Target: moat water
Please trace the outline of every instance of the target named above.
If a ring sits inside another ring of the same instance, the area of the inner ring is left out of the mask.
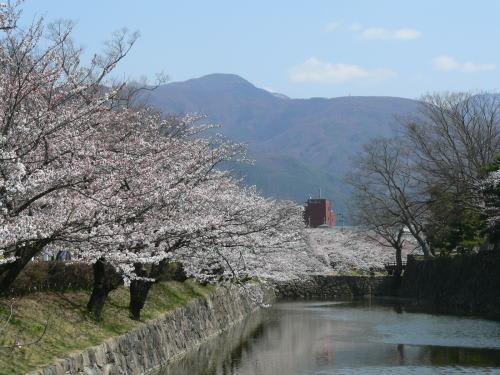
[[[282,302],[251,316],[222,335],[209,341],[178,361],[161,370],[160,375],[347,375],[416,374],[420,375],[443,374],[500,374],[500,322],[476,318],[450,315],[441,315],[420,311],[417,307],[389,299],[365,299],[356,301]]]

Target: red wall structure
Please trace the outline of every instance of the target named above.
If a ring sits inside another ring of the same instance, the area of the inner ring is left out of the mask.
[[[333,205],[331,200],[323,199],[309,199],[307,202],[304,213],[304,219],[307,226],[311,228],[315,228],[321,225],[325,224],[329,226],[336,226],[336,215],[333,210]]]

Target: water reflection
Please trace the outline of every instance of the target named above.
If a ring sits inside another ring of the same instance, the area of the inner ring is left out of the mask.
[[[398,301],[378,300],[362,300],[358,301],[314,302],[294,302],[280,303],[251,317],[219,337],[215,338],[181,360],[163,369],[160,375],[255,375],[378,374],[500,374],[500,323],[488,320],[410,312]]]

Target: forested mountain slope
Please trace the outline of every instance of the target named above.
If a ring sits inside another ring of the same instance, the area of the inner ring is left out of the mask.
[[[247,142],[256,161],[255,166],[239,166],[238,172],[245,176],[248,184],[255,184],[264,194],[282,199],[291,199],[302,202],[310,195],[316,196],[319,188],[323,190],[323,196],[334,200],[334,204],[340,211],[344,210],[347,191],[342,182],[342,177],[349,168],[349,159],[369,137],[390,135],[398,124],[396,119],[415,112],[419,102],[413,100],[394,97],[354,97],[293,99],[258,88],[239,76],[227,74],[213,74],[199,78],[162,85],[150,94],[149,102],[169,113],[201,112],[208,116],[207,122],[223,123],[222,133],[233,140]]]

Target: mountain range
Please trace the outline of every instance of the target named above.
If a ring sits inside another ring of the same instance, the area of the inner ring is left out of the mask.
[[[353,97],[294,99],[256,87],[241,77],[229,74],[211,74],[204,77],[162,85],[150,93],[149,102],[165,112],[179,114],[198,112],[207,115],[207,122],[224,124],[219,131],[232,140],[247,143],[251,151],[250,155],[255,161],[254,165],[239,165],[235,167],[236,172],[248,185],[255,185],[264,195],[281,199],[290,199],[302,203],[309,197],[317,197],[321,188],[322,197],[334,200],[334,211],[345,213],[349,190],[343,182],[343,177],[350,168],[350,159],[369,138],[392,135],[399,119],[417,112],[418,101],[395,97]]]

